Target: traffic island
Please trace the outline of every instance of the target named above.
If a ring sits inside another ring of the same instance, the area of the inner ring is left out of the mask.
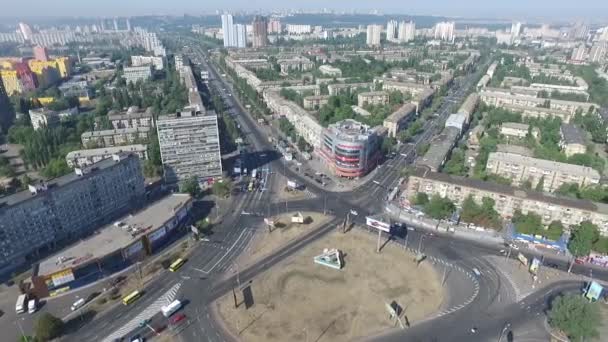
[[[245,284],[235,284],[235,290],[227,294],[215,303],[217,311],[229,331],[243,341],[344,341],[374,334],[400,325],[393,315],[397,312],[404,325],[413,324],[434,313],[440,308],[444,295],[439,276],[429,263],[416,264],[414,255],[395,244],[388,244],[377,254],[375,237],[360,230],[352,230],[346,234],[336,231],[329,234]],[[333,250],[340,251],[340,267],[333,268],[313,262],[316,257]]]

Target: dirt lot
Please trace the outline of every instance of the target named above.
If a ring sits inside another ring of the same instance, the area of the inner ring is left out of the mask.
[[[438,310],[442,302],[444,293],[439,283],[439,277],[430,265],[423,263],[417,268],[411,255],[396,245],[387,245],[380,254],[375,253],[376,241],[374,236],[360,230],[354,230],[346,234],[334,232],[307,247],[299,253],[254,279],[251,286],[253,305],[247,310],[242,302],[236,310],[231,292],[216,303],[218,311],[231,331],[243,341],[344,341],[372,334],[394,326],[394,322],[389,321],[385,304],[394,301],[402,307],[410,323],[418,321]],[[342,270],[336,270],[313,263],[313,257],[321,253],[324,248],[339,248],[344,254],[344,266]],[[237,297],[239,302],[244,301],[240,292]]]
[[[246,251],[239,256],[237,261],[240,267],[244,268],[264,257],[269,255],[274,251],[306,233],[311,231],[321,226],[330,221],[333,217],[314,212],[300,212],[305,218],[310,217],[312,223],[304,224],[291,223],[291,218],[296,212],[279,215],[272,217],[276,227],[269,233],[266,227],[257,232],[250,246]]]

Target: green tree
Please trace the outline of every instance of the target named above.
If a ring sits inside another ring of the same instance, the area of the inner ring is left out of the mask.
[[[548,315],[548,322],[552,327],[560,330],[566,334],[571,341],[575,342],[587,340],[598,336],[597,328],[600,324],[601,320],[599,309],[596,303],[590,303],[581,295],[572,294],[570,295],[563,295],[555,298],[551,303],[551,309]]]
[[[535,190],[539,192],[543,192],[544,190],[544,180],[545,182],[544,176],[541,176],[541,177],[538,182],[535,188]]]
[[[197,178],[193,176],[181,182],[180,187],[180,192],[185,193],[187,193],[194,197],[195,197],[199,196],[200,190],[199,184]]]
[[[64,328],[64,324],[62,320],[56,317],[49,313],[45,313],[40,316],[36,322],[35,327],[35,331],[36,341],[49,341],[60,336],[62,333]]]
[[[213,194],[219,197],[221,197],[225,198],[230,196],[231,189],[231,185],[232,184],[225,180],[221,182],[215,182],[212,187]]]
[[[422,192],[418,192],[415,197],[414,200],[414,204],[417,205],[425,206],[429,201],[428,195],[427,194]]]
[[[576,257],[587,256],[591,251],[594,243],[598,241],[599,237],[599,232],[598,227],[589,221],[582,221],[579,225],[571,227],[571,235],[570,239],[568,243],[568,248],[571,253]]]
[[[431,198],[424,208],[426,214],[435,219],[444,219],[448,217],[453,213],[456,208],[453,202],[446,198],[443,198],[435,193]]]
[[[391,137],[385,137],[382,142],[381,149],[384,154],[386,154],[392,152],[396,143],[396,139]]]
[[[525,215],[518,210],[513,215],[512,221],[516,228],[517,232],[524,234],[535,235],[539,233],[542,229],[542,217],[534,212],[530,211]]]
[[[564,227],[561,221],[554,221],[549,224],[549,225],[544,234],[545,237],[550,240],[555,241],[559,240],[563,233],[564,229]]]
[[[465,152],[459,148],[454,150],[449,161],[444,165],[443,171],[449,174],[463,176],[467,174],[468,169],[465,164]]]

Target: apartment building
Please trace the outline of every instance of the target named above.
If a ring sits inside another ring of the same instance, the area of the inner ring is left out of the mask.
[[[281,73],[285,74],[289,74],[290,71],[308,71],[314,69],[314,63],[306,58],[299,56],[287,59],[283,59],[277,60],[278,65],[279,63]]]
[[[584,134],[579,128],[574,125],[570,124],[562,124],[560,128],[560,146],[565,154],[569,157],[575,154],[582,154],[586,153],[587,147],[585,141]]]
[[[18,266],[24,263],[27,257],[35,259],[38,252],[47,252],[62,244],[73,241],[93,232],[93,230],[134,209],[141,205],[145,192],[141,164],[136,155],[121,154],[94,164],[86,168],[77,168],[73,173],[53,179],[46,183],[30,184],[28,190],[0,198],[0,270]]]
[[[328,103],[330,96],[328,95],[314,95],[312,96],[307,96],[303,98],[303,105],[304,109],[309,110],[317,110],[323,106]]]
[[[341,77],[342,75],[342,71],[338,68],[328,65],[321,65],[319,68],[319,72],[321,72],[321,74],[332,77]]]
[[[416,165],[421,166],[425,166],[436,173],[438,171],[443,167],[455,145],[461,133],[459,129],[452,127],[445,127],[441,134],[434,137],[429,141],[430,146],[427,152],[416,160]]]
[[[149,66],[153,66],[155,70],[163,70],[165,65],[164,57],[148,56],[131,56],[131,65],[134,67]]]
[[[29,114],[31,123],[34,130],[38,130],[44,127],[48,127],[49,128],[57,126],[60,122],[60,118],[58,112],[54,111],[44,108],[39,108],[37,109],[30,109]]]
[[[399,132],[404,128],[408,121],[414,117],[416,113],[416,105],[411,103],[407,103],[402,106],[396,111],[389,116],[384,120],[383,125],[387,130],[387,136],[395,138]]]
[[[528,157],[512,153],[494,152],[489,154],[486,169],[488,173],[495,174],[512,180],[514,186],[519,186],[528,180],[534,188],[543,179],[543,188],[545,192],[552,192],[556,190],[563,184],[575,183],[581,187],[598,184],[600,179],[600,174],[595,170],[589,167],[546,160]]]
[[[520,123],[512,122],[506,122],[501,124],[499,133],[508,138],[524,139],[529,132],[533,138],[538,139],[540,135],[540,131],[537,127],[533,127],[531,130],[529,125]]]
[[[150,132],[150,127],[139,127],[135,128],[124,128],[96,131],[82,132],[81,139],[83,146],[94,147],[109,147],[133,144],[140,142],[147,142]]]
[[[140,160],[148,160],[147,146],[142,144],[137,144],[135,145],[129,145],[113,147],[91,149],[77,150],[69,152],[66,156],[67,165],[71,168],[78,167],[82,168],[96,163],[102,160],[112,158],[112,156],[117,154],[126,153],[137,155]]]
[[[171,185],[194,177],[200,182],[209,182],[222,176],[222,169],[217,114],[210,112],[204,115],[199,112],[192,110],[179,112],[172,115],[161,116],[157,121],[157,129],[161,155],[163,164],[165,181]]]
[[[151,110],[142,111],[136,107],[130,107],[126,112],[120,113],[108,113],[108,119],[114,129],[132,128],[149,127],[154,127],[154,123],[153,116]]]
[[[371,83],[339,83],[335,84],[328,84],[328,89],[329,95],[333,95],[333,96],[345,93],[345,92],[357,90],[369,90],[374,85]]]
[[[602,235],[608,236],[608,206],[590,201],[566,198],[529,190],[524,190],[510,186],[469,178],[452,176],[442,173],[432,172],[425,168],[418,168],[409,177],[406,187],[406,196],[411,199],[419,192],[429,195],[437,195],[448,198],[458,206],[462,205],[463,201],[470,195],[480,205],[484,196],[493,199],[495,203],[494,208],[504,219],[511,219],[517,209],[524,214],[533,212],[541,216],[543,224],[548,225],[554,221],[561,221],[566,228],[584,221],[589,220],[598,226]]]
[[[389,100],[389,96],[388,92],[382,91],[374,91],[372,92],[363,92],[358,94],[357,97],[358,103],[357,103],[359,107],[363,107],[367,105],[383,105],[388,104]]]
[[[152,68],[150,65],[142,66],[123,67],[123,77],[127,83],[136,83],[139,81],[146,81],[152,77]]]
[[[382,90],[387,91],[399,91],[405,94],[409,94],[413,97],[415,97],[429,89],[429,86],[425,85],[421,83],[403,82],[392,81],[383,79],[375,79],[374,82],[382,82],[383,84]]]

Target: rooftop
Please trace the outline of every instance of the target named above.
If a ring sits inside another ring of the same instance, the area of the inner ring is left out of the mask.
[[[79,150],[71,151],[66,155],[66,159],[71,159],[81,157],[86,157],[93,156],[114,154],[124,152],[142,152],[147,150],[146,145],[140,144],[135,144],[133,145],[128,145],[112,147]]]
[[[564,172],[597,179],[599,180],[600,176],[596,170],[590,167],[572,164],[557,162],[543,159],[533,158],[512,153],[496,152],[490,152],[488,159],[488,164],[492,161],[497,161],[510,164],[524,165],[530,167],[534,167],[538,169]]]
[[[407,103],[399,108],[398,110],[393,113],[384,120],[387,122],[396,123],[400,121],[405,117],[413,113],[415,113],[416,109],[415,105],[411,103]]]
[[[370,127],[352,119],[346,119],[335,123],[330,125],[326,128],[341,139],[348,140],[360,140],[367,139],[369,135],[375,133],[370,128]]]
[[[106,130],[94,131],[90,131],[82,133],[81,137],[95,137],[111,135],[120,134],[125,134],[143,132],[147,132],[151,129],[148,127],[138,127],[136,128],[125,128]]]
[[[506,128],[511,129],[524,131],[528,131],[529,127],[529,125],[520,123],[512,122],[504,122],[501,126],[501,128]]]
[[[583,133],[579,128],[572,124],[561,124],[560,130],[563,140],[565,144],[576,144],[585,145],[585,141]]]
[[[446,157],[453,145],[453,143],[459,134],[460,130],[454,127],[446,127],[440,135],[434,137],[430,142],[430,147],[426,154],[419,159],[418,163],[422,165],[426,165],[435,169],[439,169],[442,165]]]
[[[190,195],[184,194],[173,194],[154,203],[142,210],[134,214],[128,216],[117,222],[124,224],[120,227],[115,224],[111,224],[104,227],[99,230],[91,237],[63,250],[56,254],[49,257],[39,264],[39,275],[48,275],[68,267],[76,266],[89,260],[101,257],[119,249],[126,247],[144,234],[154,231],[162,226],[170,219],[174,216],[176,211],[186,204],[190,199]],[[60,263],[58,258],[62,258],[64,261]]]

